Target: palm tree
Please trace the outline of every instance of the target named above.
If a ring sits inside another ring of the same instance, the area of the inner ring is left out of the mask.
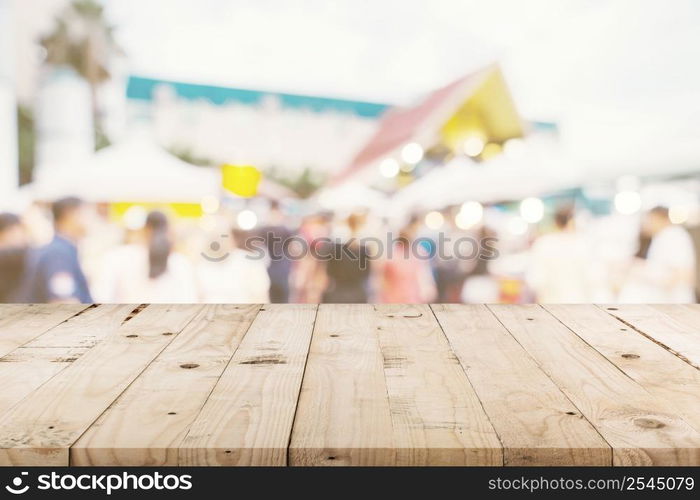
[[[56,66],[67,66],[75,70],[88,84],[90,91],[91,107],[96,144],[98,145],[104,139],[98,100],[98,89],[101,84],[110,78],[109,63],[112,57],[123,53],[114,39],[114,27],[107,24],[104,14],[104,7],[93,0],[73,0],[56,19],[53,30],[39,41],[46,52],[46,63]]]

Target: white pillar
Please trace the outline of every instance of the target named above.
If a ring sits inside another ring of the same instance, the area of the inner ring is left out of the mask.
[[[14,36],[13,23],[15,22],[13,10],[13,0],[0,0],[0,208],[10,209],[8,200],[16,193],[19,183],[18,160],[17,114],[17,104],[15,90],[15,69]]]

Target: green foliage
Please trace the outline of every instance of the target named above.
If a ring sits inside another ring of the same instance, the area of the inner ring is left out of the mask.
[[[123,54],[114,38],[114,27],[108,25],[105,19],[103,6],[93,0],[74,0],[57,17],[52,31],[39,41],[46,52],[46,63],[55,66],[66,66],[73,69],[86,80],[90,88],[92,113],[95,131],[95,143],[97,150],[106,144],[101,123],[97,94],[98,86],[110,78],[109,63],[113,56]]]
[[[308,198],[325,183],[325,176],[307,167],[300,174],[292,175],[278,171],[276,168],[271,168],[265,171],[267,177],[283,186],[288,188],[295,192],[301,198]]]
[[[102,129],[101,126],[95,128],[95,151],[98,151],[111,145],[112,144],[109,138]]]
[[[207,158],[199,156],[193,153],[191,149],[182,147],[173,147],[168,149],[169,153],[177,157],[183,161],[190,164],[200,166],[210,166],[214,165],[214,162]]]

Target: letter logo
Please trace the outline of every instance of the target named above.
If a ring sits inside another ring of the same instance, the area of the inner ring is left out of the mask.
[[[21,472],[21,476],[15,477],[12,481],[12,486],[9,485],[5,486],[6,490],[11,493],[18,495],[23,494],[28,491],[29,485],[22,486],[23,480],[22,476],[27,476],[29,472]]]

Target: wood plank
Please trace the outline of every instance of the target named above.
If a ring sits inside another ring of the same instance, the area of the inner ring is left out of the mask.
[[[503,324],[585,416],[613,448],[613,465],[700,465],[700,434],[679,416],[668,409],[640,385],[627,376],[544,309],[536,305],[495,305],[489,306]]]
[[[85,433],[71,449],[71,465],[89,465],[158,466],[178,464],[178,450],[191,424],[199,413],[259,310],[259,305],[212,305],[206,307],[97,421]]]
[[[0,359],[0,414],[4,414],[14,405],[30,394],[48,380],[70,365],[74,361],[87,352],[87,348],[64,347],[52,348],[35,348],[21,347],[8,354]]]
[[[289,465],[395,465],[396,459],[391,415],[383,368],[383,358],[375,330],[377,326],[372,304],[324,304],[319,307],[289,450]]]
[[[57,347],[80,347],[91,348],[105,338],[113,334],[131,315],[138,305],[132,304],[104,304],[86,309],[80,314],[71,318],[25,344],[24,347],[42,348]]]
[[[288,444],[310,343],[317,309],[316,305],[294,304],[265,305],[258,314],[204,406],[192,425],[180,449],[179,463],[185,465],[286,465]]]
[[[496,430],[504,448],[504,464],[514,466],[611,465],[612,455],[610,447],[586,419],[496,318],[485,305],[456,305],[446,304],[431,306],[438,320]]]
[[[196,305],[152,305],[93,348],[12,408],[0,418],[0,465],[69,465],[69,448],[90,426],[102,413],[175,337],[203,307]]]
[[[648,306],[667,315],[679,322],[689,327],[690,332],[692,333],[696,341],[700,341],[700,326],[698,326],[700,321],[700,304],[651,304]]]
[[[428,306],[377,305],[322,305],[319,311],[290,447],[290,465],[405,465],[434,464],[449,465],[502,464],[501,445],[469,382]]]
[[[78,314],[90,306],[83,304],[32,304],[24,306],[3,305],[1,312],[9,310],[9,314],[0,316],[0,357],[4,356],[61,323]]]
[[[111,305],[102,305],[84,309],[82,313],[72,317],[31,341],[0,358],[0,386],[5,388],[0,394],[0,415],[80,357],[99,341],[117,329],[128,316],[133,308],[129,306]]]
[[[17,304],[13,303],[9,304],[4,304],[0,304],[0,329],[3,324],[7,324],[21,313],[26,311],[33,307],[33,304]]]
[[[618,305],[601,305],[600,308],[631,326],[638,331],[664,346],[685,361],[700,369],[700,316],[700,312],[695,308],[687,308],[683,306],[674,306],[623,304]]]
[[[700,371],[686,363],[667,350],[641,335],[625,324],[593,305],[548,305],[544,307],[585,341],[596,349],[623,372],[636,381],[652,394],[664,400],[696,430],[700,432]]]
[[[383,304],[374,306],[377,323],[376,333],[381,351],[392,422],[397,465],[503,465],[502,445],[477,396],[429,306],[415,305]]]

